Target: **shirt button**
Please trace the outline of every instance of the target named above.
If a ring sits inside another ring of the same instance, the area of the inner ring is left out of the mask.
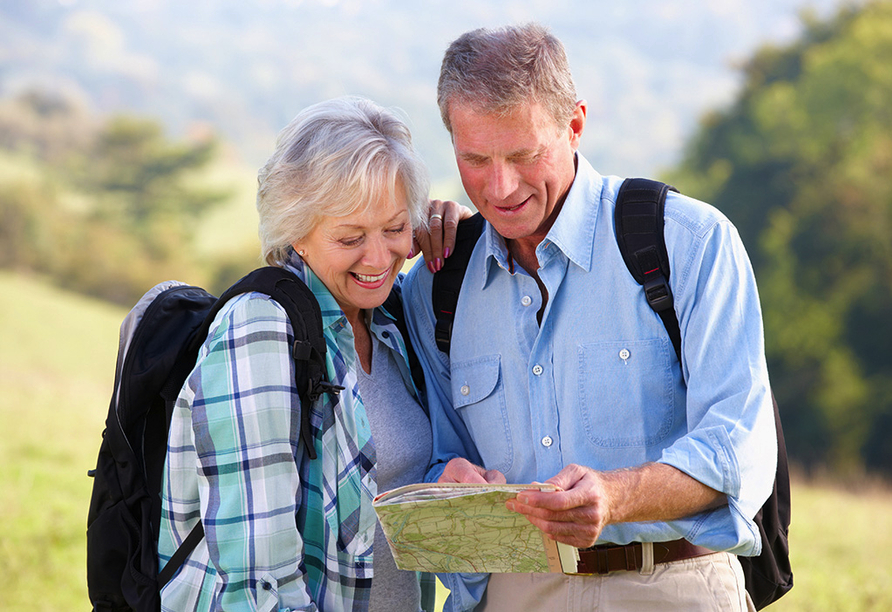
[[[465,396],[469,395],[470,389],[468,385],[463,385],[460,389],[460,393],[464,396]]]
[[[537,364],[532,369],[533,374],[537,376],[539,376],[543,373],[543,369],[542,366]]]
[[[532,300],[530,296],[523,296],[521,300],[521,304],[524,306],[530,306],[532,302]]]
[[[263,589],[268,591],[272,589],[272,586],[270,582],[266,581],[262,581],[261,583]]]
[[[549,447],[553,444],[553,440],[550,436],[546,436],[542,438],[541,442],[544,447]]]
[[[629,359],[631,355],[630,351],[628,349],[624,348],[619,351],[619,356],[621,360],[625,361]]]

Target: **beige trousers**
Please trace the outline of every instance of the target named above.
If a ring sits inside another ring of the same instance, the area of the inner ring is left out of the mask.
[[[561,574],[493,574],[477,612],[531,612],[536,611],[559,612],[607,611],[612,612],[711,612],[715,611],[756,612],[745,590],[742,570],[736,556],[726,553],[715,553],[710,555],[647,567],[639,571],[621,571],[602,576],[569,576]]]

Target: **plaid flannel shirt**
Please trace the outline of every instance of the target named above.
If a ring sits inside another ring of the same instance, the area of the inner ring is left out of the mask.
[[[159,567],[163,567],[200,518],[206,535],[162,593],[162,609],[180,612],[191,610],[367,610],[372,574],[372,548],[376,518],[370,502],[376,494],[375,451],[365,410],[358,391],[353,333],[337,303],[319,279],[294,254],[285,266],[303,280],[317,297],[322,313],[329,379],[346,388],[337,398],[325,393],[312,407],[310,423],[318,459],[311,462],[299,442],[300,402],[295,388],[289,338],[291,327],[284,310],[265,295],[254,293],[234,297],[219,313],[200,352],[196,366],[179,394],[172,417],[162,495],[163,505],[159,542]],[[404,357],[397,362],[405,364],[406,347],[392,319],[379,308],[374,310],[369,329],[387,346]],[[423,589],[426,607],[433,601],[433,578],[424,576]],[[402,374],[410,390],[415,391],[407,365]]]

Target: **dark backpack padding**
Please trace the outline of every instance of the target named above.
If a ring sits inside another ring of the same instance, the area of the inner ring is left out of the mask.
[[[663,235],[664,202],[667,192],[674,189],[662,183],[645,179],[626,179],[618,194],[615,219],[617,244],[630,273],[643,288],[647,301],[663,322],[677,355],[681,360],[681,337],[669,282],[670,268]],[[772,494],[754,518],[762,539],[762,553],[756,557],[738,557],[742,565],[747,590],[757,609],[761,609],[780,598],[793,587],[793,578],[789,555],[788,533],[791,517],[790,487],[786,448],[777,403],[772,394],[778,444],[777,470]],[[438,347],[443,353],[449,353],[455,311],[465,271],[475,244],[483,229],[483,218],[478,214],[459,224],[456,252],[446,260],[443,269],[433,276],[432,303],[436,319],[436,339]]]
[[[198,351],[218,310],[235,295],[252,291],[266,293],[287,311],[295,338],[293,349],[296,383],[302,406],[301,435],[311,459],[316,457],[308,425],[309,406],[322,392],[337,393],[340,388],[325,381],[325,347],[319,307],[310,290],[288,271],[273,266],[256,270],[235,284],[219,299],[202,289],[171,281],[155,287],[143,297],[122,324],[115,383],[96,466],[87,527],[87,578],[89,595],[95,611],[157,611],[160,607],[160,587],[170,578],[203,536],[200,523],[158,578],[157,545],[161,511],[160,495],[172,407],[182,385],[195,364]]]

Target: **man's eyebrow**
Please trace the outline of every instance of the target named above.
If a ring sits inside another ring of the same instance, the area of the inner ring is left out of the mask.
[[[519,159],[534,158],[544,153],[543,148],[525,148],[509,152],[505,156],[506,159]],[[458,155],[461,159],[468,161],[482,161],[487,159],[491,156],[470,152],[459,152]]]
[[[488,156],[481,154],[470,152],[459,152],[458,155],[461,158],[465,160],[472,161],[484,160],[488,158]]]

